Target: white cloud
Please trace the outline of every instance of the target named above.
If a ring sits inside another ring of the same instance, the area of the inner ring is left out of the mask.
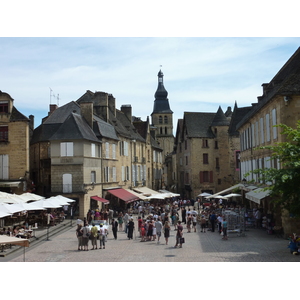
[[[77,99],[87,90],[108,92],[116,96],[118,109],[123,104],[132,104],[133,114],[144,119],[152,113],[154,96],[157,86],[157,74],[161,65],[165,76],[164,82],[169,95],[170,106],[174,113],[174,126],[176,126],[177,118],[181,118],[188,105],[195,111],[217,111],[219,104],[224,111],[236,101],[239,107],[251,105],[262,92],[261,84],[270,81],[298,47],[300,39],[296,38],[4,38],[0,39],[0,89],[10,94],[15,100],[15,106],[26,115],[32,114],[37,115],[46,115],[50,101],[50,88],[60,97],[59,106]],[[36,126],[40,122],[36,116]]]

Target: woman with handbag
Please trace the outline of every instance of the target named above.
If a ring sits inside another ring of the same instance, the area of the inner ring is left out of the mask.
[[[184,242],[183,235],[183,226],[181,225],[181,221],[178,221],[177,231],[176,236],[176,245],[174,247],[176,248],[178,245],[179,243],[179,248],[182,248],[182,243]]]

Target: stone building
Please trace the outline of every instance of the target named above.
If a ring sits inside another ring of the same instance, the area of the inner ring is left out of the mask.
[[[133,124],[132,110],[131,105],[123,105],[120,110],[116,109],[115,98],[110,94],[102,92],[94,92],[88,91],[76,101],[71,102],[61,107],[50,105],[49,115],[45,118],[40,126],[35,129],[31,142],[31,172],[37,183],[37,189],[39,193],[47,197],[58,194],[62,194],[67,197],[76,200],[75,207],[76,214],[82,218],[86,215],[89,208],[101,207],[105,204],[109,204],[113,208],[117,207],[126,208],[126,204],[139,199],[137,195],[130,192],[131,188],[142,186],[152,187],[152,176],[157,171],[153,167],[154,155],[161,154],[162,149],[153,144],[148,138],[141,135]]]
[[[251,173],[252,170],[267,168],[280,168],[281,166],[277,160],[270,160],[271,152],[267,150],[257,150],[256,148],[260,146],[271,146],[286,141],[286,137],[280,134],[280,128],[273,125],[284,124],[295,129],[297,122],[300,118],[300,47],[278,72],[269,83],[262,84],[263,90],[263,95],[258,97],[258,102],[253,104],[252,108],[244,118],[238,123],[236,128],[240,132],[241,154],[241,176],[245,177],[245,181],[253,183],[245,185],[246,199],[249,199],[251,207],[258,207],[265,213],[272,213],[275,218],[277,225],[282,225],[284,229],[285,233],[292,233],[294,229],[293,226],[299,226],[300,224],[295,222],[286,213],[282,215],[280,211],[275,211],[271,200],[266,191],[263,191],[258,188],[260,186],[264,187],[268,183],[260,182],[256,174]],[[255,188],[252,192],[248,187]]]
[[[32,191],[35,188],[29,175],[30,168],[29,161],[29,142],[33,127],[33,115],[28,118],[21,114],[14,105],[14,99],[7,93],[0,91],[0,190],[6,192],[21,194],[28,191]]]
[[[216,113],[184,112],[184,117],[178,121],[175,139],[174,153],[173,158],[176,162],[177,169],[173,176],[174,184],[178,192],[184,197],[190,199],[195,199],[199,194],[204,192],[212,194],[223,190],[231,186],[240,181],[239,174],[238,152],[239,150],[239,135],[234,128],[237,121],[248,110],[239,109],[236,104],[232,113],[230,106],[224,114],[220,106]]]

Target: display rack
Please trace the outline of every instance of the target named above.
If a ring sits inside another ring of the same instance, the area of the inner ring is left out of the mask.
[[[232,233],[236,233],[238,237],[239,236],[245,236],[245,213],[244,209],[239,209],[237,210],[224,210],[222,213],[222,215],[226,217],[227,223],[227,232],[228,234]]]

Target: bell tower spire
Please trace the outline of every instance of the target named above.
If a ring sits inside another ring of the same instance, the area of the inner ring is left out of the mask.
[[[154,102],[153,111],[151,115],[152,120],[152,124],[156,129],[156,137],[163,151],[164,156],[173,151],[174,140],[173,131],[173,112],[170,108],[168,97],[168,93],[164,86],[164,82],[163,79],[164,75],[160,68],[158,75],[158,84],[157,89],[154,95],[155,99]]]

